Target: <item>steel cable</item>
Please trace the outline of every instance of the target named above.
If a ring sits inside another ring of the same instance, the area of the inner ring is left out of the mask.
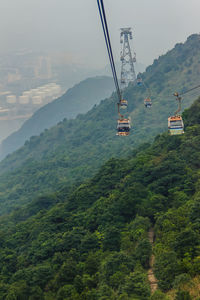
[[[108,27],[105,10],[103,2],[103,0],[97,0],[98,7],[101,21],[104,35],[107,49],[111,67],[112,72],[115,85],[119,100],[119,103],[122,99],[122,97],[121,92],[119,86],[116,70],[114,61],[112,49],[109,32]]]

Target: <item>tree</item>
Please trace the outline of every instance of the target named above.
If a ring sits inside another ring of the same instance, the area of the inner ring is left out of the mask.
[[[32,300],[44,300],[44,296],[42,291],[40,287],[38,286],[36,286],[32,288],[30,292],[30,297],[27,299]]]
[[[120,233],[118,228],[112,226],[112,227],[107,228],[105,234],[104,233],[103,245],[103,249],[104,251],[108,250],[113,251],[118,251],[120,248]]]
[[[139,270],[129,274],[125,279],[125,283],[122,289],[124,293],[125,291],[128,295],[134,297],[132,296],[140,297],[140,299],[148,299],[150,295],[150,289],[149,284],[147,280],[146,274]]]
[[[57,298],[55,299],[60,300],[66,299],[71,300],[80,300],[79,294],[76,291],[73,285],[64,285],[64,286],[60,288],[57,294]]]
[[[156,258],[155,265],[154,264],[156,278],[157,278],[159,283],[158,283],[160,288],[165,291],[170,289],[172,286],[175,278],[180,272],[180,268],[177,262],[177,256],[175,252],[174,251],[170,251],[168,252],[164,252],[157,256]]]
[[[149,266],[149,262],[150,256],[152,252],[151,245],[148,239],[144,239],[140,241],[139,241],[137,246],[135,250],[136,259],[140,261],[141,265],[145,268],[147,268]]]
[[[169,299],[162,291],[158,290],[154,292],[152,296],[151,294],[150,300],[169,300]]]
[[[176,293],[175,300],[192,300],[192,298],[189,293],[188,291],[182,291],[180,290]]]
[[[8,300],[19,300],[17,299],[23,300],[27,300],[29,296],[29,289],[25,281],[20,281],[16,282],[11,285],[10,286],[7,295],[5,299]]]

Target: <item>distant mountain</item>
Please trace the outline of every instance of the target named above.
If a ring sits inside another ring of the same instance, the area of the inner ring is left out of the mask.
[[[52,128],[43,132],[38,136],[31,137],[21,149],[10,155],[0,163],[0,209],[2,214],[16,206],[21,206],[40,194],[48,193],[60,189],[64,186],[69,189],[73,184],[77,185],[84,180],[92,176],[105,161],[111,157],[125,156],[132,153],[132,149],[136,147],[144,141],[152,141],[155,135],[163,131],[167,130],[167,120],[168,116],[173,114],[177,107],[177,103],[172,94],[176,91],[182,92],[198,84],[199,84],[200,62],[200,35],[191,35],[184,44],[177,44],[174,49],[163,55],[154,61],[153,65],[149,66],[142,75],[145,85],[140,87],[130,84],[128,88],[124,91],[124,97],[129,101],[128,112],[132,120],[132,130],[130,136],[122,138],[116,136],[117,104],[116,106],[117,99],[114,93],[111,98],[103,100],[98,106],[94,107],[86,114],[79,115],[73,120],[65,120]],[[150,86],[153,105],[151,109],[145,109],[143,102],[145,98],[148,94],[145,86]],[[189,107],[197,97],[192,93],[183,99],[183,107]]]
[[[43,130],[51,127],[61,121],[65,118],[70,119],[74,118],[80,113],[85,113],[89,110],[101,100],[111,95],[114,90],[113,78],[106,76],[99,76],[97,77],[89,78],[81,82],[68,90],[64,95],[50,103],[41,108],[28,120],[24,123],[20,129],[12,134],[7,138],[3,141],[0,147],[0,159],[4,158],[7,154],[12,152],[24,144],[27,139],[34,135],[39,135]]]

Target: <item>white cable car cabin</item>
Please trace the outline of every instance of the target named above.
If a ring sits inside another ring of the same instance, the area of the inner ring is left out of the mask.
[[[184,124],[181,116],[179,115],[175,116],[172,116],[168,118],[168,127],[170,135],[179,135],[184,133]]]
[[[117,134],[115,135],[122,136],[128,136],[130,131],[130,120],[128,119],[118,119],[117,132]]]
[[[123,98],[120,102],[120,106],[122,109],[126,109],[128,105],[128,101],[124,99]]]
[[[152,102],[150,98],[146,98],[144,101],[144,104],[146,108],[151,108],[152,104]]]

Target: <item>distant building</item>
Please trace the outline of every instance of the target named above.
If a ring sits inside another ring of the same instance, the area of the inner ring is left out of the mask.
[[[19,96],[19,104],[23,104],[22,105],[30,103],[29,102],[29,96],[25,95],[21,95],[23,96]]]
[[[6,102],[9,104],[13,104],[17,102],[17,100],[16,95],[7,95],[6,98]]]

